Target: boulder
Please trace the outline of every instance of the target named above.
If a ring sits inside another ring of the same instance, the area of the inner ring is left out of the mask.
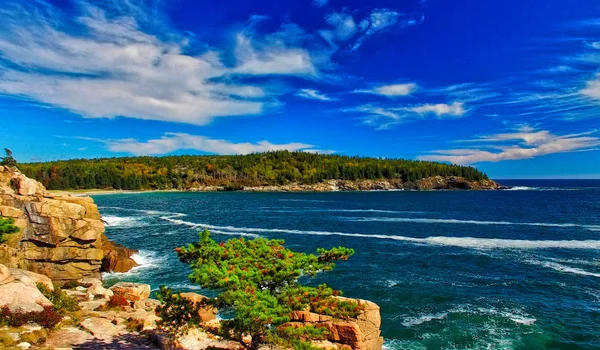
[[[101,285],[95,284],[88,288],[87,292],[95,297],[98,297],[107,298],[111,297],[114,293],[113,291],[105,288]]]
[[[36,285],[37,282],[48,283],[47,277],[34,274],[27,271],[6,268],[4,265],[0,265],[0,271],[5,277],[3,283],[0,283],[0,307],[7,306],[12,312],[19,311],[25,312],[38,311],[42,311],[44,306],[51,306],[52,304],[39,290]],[[52,287],[51,280],[48,284]]]
[[[52,291],[54,290],[54,286],[51,279],[44,275],[35,273],[29,271],[18,269],[9,269],[11,275],[13,279],[27,285],[32,286],[37,286],[38,282],[44,284],[48,289]]]
[[[120,282],[109,288],[114,294],[116,296],[121,296],[130,301],[144,300],[148,298],[151,290],[150,285],[146,284],[127,282]]]
[[[200,318],[205,322],[217,319],[217,310],[214,306],[205,305],[200,307],[199,314]],[[205,296],[201,295],[197,293],[193,293],[180,293],[180,296],[190,301],[195,304],[203,305],[209,298]]]

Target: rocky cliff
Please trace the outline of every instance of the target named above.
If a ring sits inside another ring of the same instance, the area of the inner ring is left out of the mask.
[[[20,232],[6,235],[8,243],[0,245],[0,262],[10,268],[19,268],[46,275],[59,284],[71,280],[76,280],[86,277],[99,278],[102,271],[125,271],[137,265],[130,257],[134,252],[109,241],[104,234],[105,229],[98,208],[90,197],[59,196],[48,193],[42,184],[21,174],[16,168],[0,166],[0,216],[13,219]]]

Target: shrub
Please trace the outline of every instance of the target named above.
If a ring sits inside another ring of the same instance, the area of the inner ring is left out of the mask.
[[[21,311],[12,312],[7,306],[0,308],[0,325],[14,327],[20,327],[28,323],[36,323],[45,328],[52,329],[61,322],[62,316],[57,312],[55,310],[53,306],[44,306],[42,311],[23,312]]]
[[[79,311],[81,308],[76,298],[68,296],[63,290],[56,286],[52,292],[44,283],[38,283],[37,287],[44,296],[51,301],[56,311],[62,314],[69,312]]]
[[[125,297],[118,295],[112,295],[109,300],[108,305],[112,307],[121,307],[128,306],[131,304],[130,303]]]
[[[0,244],[6,242],[7,240],[5,236],[5,234],[9,234],[18,232],[19,228],[13,225],[14,223],[14,219],[10,218],[4,218],[0,217]]]
[[[62,289],[74,289],[80,286],[83,286],[78,281],[74,280],[69,280],[71,281],[68,281],[62,285]]]
[[[21,336],[19,341],[22,342],[26,342],[34,345],[38,345],[44,343],[46,340],[48,336],[48,332],[45,328],[40,330],[34,331],[23,334]]]

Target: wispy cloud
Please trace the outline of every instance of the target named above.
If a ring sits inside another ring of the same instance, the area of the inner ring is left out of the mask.
[[[204,136],[192,135],[185,133],[165,133],[161,138],[144,141],[140,141],[135,139],[102,139],[83,137],[75,137],[78,139],[104,143],[107,149],[112,152],[125,153],[136,155],[161,155],[171,153],[180,150],[193,150],[207,153],[224,155],[233,154],[246,154],[279,150],[302,151],[317,153],[332,153],[336,151],[314,149],[314,145],[296,142],[281,144],[276,144],[266,141],[262,141],[255,143],[243,142],[245,143],[237,143],[226,140],[209,138]]]
[[[328,96],[316,90],[312,89],[300,89],[295,95],[303,98],[316,100],[325,101],[334,101],[337,99]]]
[[[43,2],[20,3],[14,2],[3,4],[0,16],[0,93],[40,102],[92,118],[111,118],[119,116],[203,125],[217,117],[260,114],[277,105],[273,99],[277,94],[262,85],[244,83],[234,77],[242,75],[287,75],[314,77],[318,71],[309,52],[285,40],[293,35],[294,28],[287,26],[279,32],[262,37],[245,31],[238,35],[234,54],[236,61],[234,66],[226,64],[221,51],[205,50],[199,54],[187,53],[198,50],[192,40],[167,27],[137,1],[101,3],[108,8],[101,8],[84,1],[77,1],[78,17],[70,17]],[[147,28],[154,29],[158,34],[151,33]]]
[[[411,26],[420,23],[425,18],[417,19],[411,18],[406,15],[390,9],[374,9],[367,18],[363,19],[359,24],[359,27],[362,34],[355,42],[352,47],[352,50],[357,50],[368,38],[376,33],[384,30],[391,26],[399,24],[405,26]]]
[[[326,16],[326,21],[333,29],[320,30],[319,33],[324,40],[332,47],[337,49],[337,42],[351,39],[357,32],[357,26],[352,15],[344,12],[333,13]]]
[[[405,96],[409,95],[417,89],[417,83],[404,83],[402,84],[397,84],[383,85],[379,86],[369,89],[359,89],[352,91],[355,93],[360,93],[380,95],[388,97],[392,97]]]
[[[591,151],[600,147],[600,138],[591,135],[597,135],[597,130],[576,134],[558,135],[546,130],[537,130],[528,126],[524,126],[514,132],[497,134],[475,137],[474,139],[461,141],[478,144],[474,147],[432,151],[433,154],[419,156],[420,160],[441,161],[465,165],[483,162],[496,162],[510,160],[528,159],[551,154],[580,151]]]
[[[374,126],[378,129],[389,129],[395,125],[426,119],[453,119],[465,117],[467,112],[462,102],[455,102],[448,104],[426,104],[409,106],[391,107],[386,107],[375,105],[365,105],[346,110],[346,112],[350,112],[363,114],[362,120],[366,124]]]

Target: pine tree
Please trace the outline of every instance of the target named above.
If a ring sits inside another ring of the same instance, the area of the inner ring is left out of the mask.
[[[15,166],[17,165],[17,161],[13,158],[13,154],[11,150],[7,148],[4,149],[5,153],[5,157],[1,158],[0,159],[0,165],[9,166]]]
[[[213,303],[220,307],[232,308],[235,314],[234,318],[222,322],[221,334],[236,340],[246,348],[251,350],[258,349],[261,344],[268,343],[297,348],[310,348],[309,341],[313,339],[324,339],[326,330],[309,326],[294,328],[285,325],[293,311],[309,311],[341,318],[357,317],[361,310],[357,303],[334,298],[342,293],[323,285],[316,287],[306,286],[299,282],[300,277],[314,277],[317,273],[333,270],[335,261],[346,260],[355,252],[350,248],[339,247],[328,250],[318,249],[316,254],[297,253],[285,248],[283,240],[269,240],[262,238],[248,240],[241,238],[218,243],[211,239],[209,231],[205,230],[201,235],[199,242],[176,249],[181,261],[190,265],[193,271],[188,279],[204,288],[220,291]],[[171,300],[179,304],[179,299],[173,298],[170,290],[161,288],[161,298],[165,301]],[[178,323],[174,316],[173,319],[162,319],[163,323],[168,325]],[[158,310],[177,309],[166,303]],[[250,335],[251,340],[248,344],[242,340],[244,335]]]

